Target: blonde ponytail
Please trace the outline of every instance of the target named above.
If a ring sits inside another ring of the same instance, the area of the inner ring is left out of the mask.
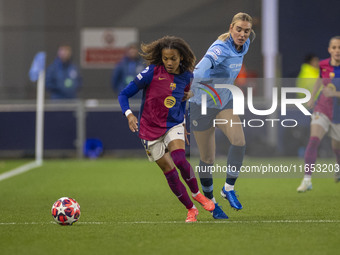
[[[226,32],[228,33],[221,34],[218,38],[218,40],[224,41],[224,42],[228,40],[230,37],[230,32]]]

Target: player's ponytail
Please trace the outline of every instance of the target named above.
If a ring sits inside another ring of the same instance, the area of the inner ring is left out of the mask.
[[[218,40],[225,41],[227,41],[230,37],[230,32],[225,33],[221,34],[218,38]]]

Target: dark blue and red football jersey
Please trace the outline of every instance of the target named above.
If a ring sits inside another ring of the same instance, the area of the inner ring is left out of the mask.
[[[320,92],[316,105],[314,109],[315,112],[320,112],[324,114],[334,123],[340,123],[340,98],[334,97],[326,97]],[[320,76],[322,79],[323,86],[335,86],[336,91],[340,91],[340,66],[332,66],[330,63],[330,58],[323,60],[319,62],[320,70]]]
[[[180,74],[172,74],[168,73],[163,65],[150,65],[145,70],[138,74],[136,78],[122,91],[119,97],[119,100],[123,113],[129,109],[128,98],[141,89],[143,89],[143,95],[139,118],[139,138],[150,141],[155,140],[162,136],[171,128],[183,122],[185,113],[185,106],[186,102],[181,102],[184,96],[184,92],[190,91],[190,86],[193,75],[191,72],[187,71]]]

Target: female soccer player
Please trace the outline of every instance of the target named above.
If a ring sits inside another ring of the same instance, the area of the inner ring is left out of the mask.
[[[240,123],[240,118],[232,112],[233,98],[229,89],[216,89],[221,99],[221,103],[215,105],[212,98],[208,98],[207,103],[207,115],[201,115],[201,100],[202,93],[209,89],[213,89],[214,85],[204,80],[214,79],[218,78],[218,83],[225,84],[233,84],[241,68],[244,56],[248,50],[250,42],[249,38],[251,34],[255,37],[255,33],[252,29],[252,17],[245,13],[238,13],[233,18],[229,27],[229,31],[219,36],[217,40],[211,45],[205,55],[195,68],[194,75],[193,92],[194,96],[190,100],[190,117],[191,125],[198,147],[200,155],[200,170],[207,169],[214,165],[215,155],[215,127],[213,127],[213,119],[225,119],[234,123]],[[228,200],[231,206],[239,211],[242,207],[235,194],[234,187],[242,163],[245,151],[245,140],[242,125],[217,125],[230,141],[231,145],[228,154],[228,159],[227,164],[232,171],[228,171],[225,184],[221,191],[222,197]],[[215,209],[212,216],[216,219],[227,219],[228,217],[217,204],[213,194],[213,182],[212,175],[209,171],[205,172],[200,171],[199,174],[202,187],[204,194],[215,203]],[[199,84],[196,80],[200,80]]]
[[[309,141],[306,150],[304,159],[305,161],[305,176],[297,190],[299,192],[304,192],[312,189],[311,174],[312,176],[313,169],[317,170],[317,166],[315,166],[318,148],[322,139],[327,132],[332,140],[332,148],[336,156],[337,164],[340,165],[340,36],[335,36],[330,39],[328,50],[330,58],[320,61],[320,77],[316,82],[313,89],[310,101],[306,104],[311,108],[314,106],[314,97],[322,85],[323,87],[322,92],[317,99],[312,116],[311,125],[311,131]],[[336,182],[340,181],[339,171],[336,175]]]
[[[198,211],[189,197],[185,187],[179,178],[175,165],[179,169],[184,180],[191,190],[193,199],[200,203],[206,210],[213,211],[215,207],[214,203],[199,192],[197,181],[194,174],[191,166],[185,157],[185,128],[183,124],[184,120],[186,102],[182,101],[185,91],[189,91],[195,62],[195,57],[189,45],[182,38],[166,36],[149,44],[142,44],[142,57],[146,60],[148,67],[137,76],[120,94],[118,98],[123,112],[127,117],[130,130],[133,132],[139,131],[139,136],[142,140],[144,146],[148,157],[150,161],[155,161],[164,173],[170,187],[173,192],[188,210],[186,222],[193,222],[197,220]],[[128,99],[138,92],[143,88],[143,95],[139,118],[139,122],[130,109]]]

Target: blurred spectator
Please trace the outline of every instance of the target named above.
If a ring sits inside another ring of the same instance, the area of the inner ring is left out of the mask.
[[[116,66],[112,73],[112,77],[111,82],[112,88],[116,96],[119,95],[120,91],[126,87],[137,75],[139,73],[145,68],[144,60],[139,56],[137,44],[131,44],[128,48],[126,54],[120,62]],[[141,98],[142,92],[143,91],[139,91],[133,98]]]
[[[297,87],[306,89],[312,92],[313,87],[316,81],[319,76],[319,59],[316,55],[312,54],[309,54],[305,56],[305,58],[304,62],[301,66],[301,68],[297,78],[296,85]],[[304,94],[298,92],[297,97],[301,98],[304,97]],[[315,98],[316,100],[318,96],[320,92],[320,91],[316,94]]]
[[[61,45],[58,49],[57,57],[51,65],[47,68],[46,77],[46,88],[50,93],[51,99],[73,99],[77,97],[77,92],[82,82],[79,71],[78,67],[72,63],[72,48],[68,45]]]
[[[235,80],[235,85],[237,85],[242,91],[246,96],[247,94],[247,89],[248,87],[252,87],[253,89],[253,95],[255,95],[257,94],[256,87],[256,79],[253,79],[258,77],[257,73],[254,71],[248,70],[243,63],[240,71],[236,79]]]

